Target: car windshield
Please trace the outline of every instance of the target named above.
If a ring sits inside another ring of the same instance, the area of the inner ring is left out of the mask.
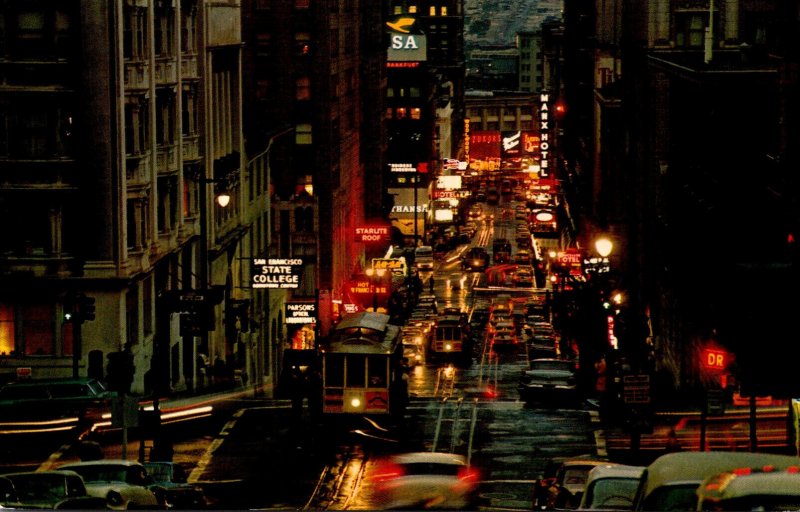
[[[69,469],[78,473],[88,482],[125,482],[137,485],[144,485],[146,482],[146,476],[144,468],[132,467],[123,465],[105,464],[98,464],[96,465],[90,465],[70,467]]]
[[[451,476],[456,476],[461,468],[462,466],[453,464],[449,464],[425,462],[403,464],[405,470],[404,475],[428,475]]]
[[[63,476],[43,473],[31,473],[23,475],[9,475],[7,476],[12,482],[16,490],[18,497],[21,502],[32,501],[49,501],[55,499],[61,499],[65,498],[67,494],[65,486],[65,480]]]
[[[172,480],[172,474],[171,467],[167,464],[147,464],[146,466],[148,475],[152,477],[154,481],[159,482],[168,482]]]
[[[696,490],[699,485],[699,483],[685,483],[677,485],[664,486],[653,491],[646,499],[642,508],[644,510],[696,510],[697,500]]]
[[[571,371],[571,367],[569,361],[533,361],[531,364],[531,370],[540,370]]]
[[[588,508],[617,509],[630,509],[634,495],[639,483],[638,479],[628,478],[603,478],[594,481],[586,492],[586,503]]]

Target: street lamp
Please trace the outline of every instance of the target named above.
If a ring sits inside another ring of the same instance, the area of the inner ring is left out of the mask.
[[[613,242],[607,238],[603,237],[595,240],[595,248],[599,256],[603,258],[607,258],[611,253],[613,249]]]

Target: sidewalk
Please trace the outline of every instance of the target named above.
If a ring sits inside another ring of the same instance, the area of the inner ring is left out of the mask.
[[[86,449],[86,443],[89,450],[100,449],[104,459],[150,460],[150,452],[153,447],[154,439],[145,436],[144,445],[141,440],[138,427],[127,428],[126,452],[123,458],[123,432],[121,428],[111,427],[111,423],[110,419],[95,424],[94,428],[98,433],[86,432],[70,444],[64,445],[39,466],[38,471],[53,469],[68,462],[79,462],[81,451]],[[270,400],[273,393],[272,386],[258,390],[253,386],[239,387],[233,389],[217,390],[210,390],[206,393],[177,393],[173,396],[158,398],[158,405],[162,426],[173,424],[189,420],[198,420],[211,415],[215,404],[223,401],[247,398]],[[195,467],[204,455],[218,432],[210,432],[201,440],[193,439],[191,443],[172,442],[173,462],[180,463],[187,471]],[[147,397],[143,397],[138,402],[140,409],[153,410],[155,400]],[[104,440],[101,446],[91,439],[99,437]]]

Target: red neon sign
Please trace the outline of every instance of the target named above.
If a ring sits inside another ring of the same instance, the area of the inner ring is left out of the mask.
[[[709,369],[718,370],[724,370],[727,365],[728,353],[725,351],[717,349],[704,349],[704,366]]]

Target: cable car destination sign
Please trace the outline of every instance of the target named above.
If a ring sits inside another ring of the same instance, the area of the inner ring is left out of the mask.
[[[288,289],[295,289],[299,287],[300,279],[302,272],[303,262],[301,258],[254,258],[251,284],[253,289],[271,288]]]

